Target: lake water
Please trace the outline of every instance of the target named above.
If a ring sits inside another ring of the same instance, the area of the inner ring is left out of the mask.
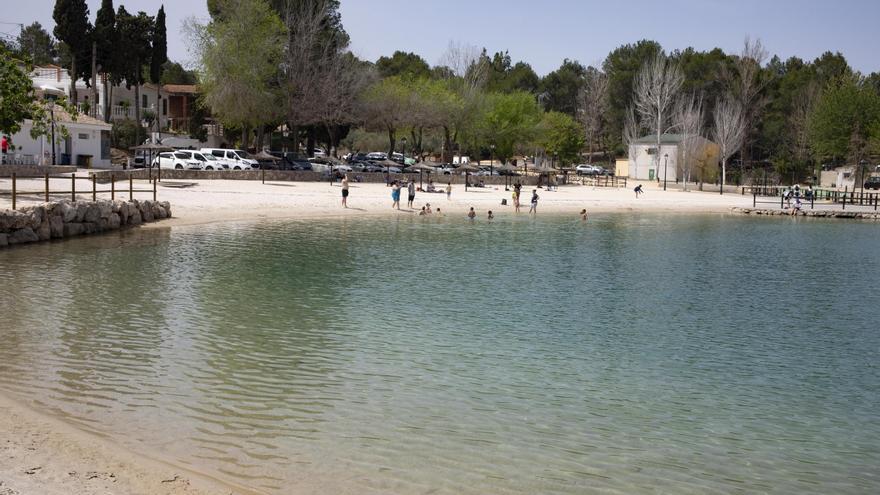
[[[0,386],[47,411],[141,451],[152,452],[269,493],[561,493],[815,493],[860,494],[880,492],[880,225],[869,223],[801,219],[632,214],[595,215],[587,225],[563,217],[508,218],[472,224],[462,219],[370,219],[218,225],[120,233],[0,252]]]

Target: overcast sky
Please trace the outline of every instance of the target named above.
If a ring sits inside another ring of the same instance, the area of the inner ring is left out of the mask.
[[[739,51],[745,37],[761,38],[768,50],[784,59],[795,55],[810,61],[827,50],[842,52],[855,69],[866,73],[880,71],[877,22],[880,17],[880,0],[602,0],[341,0],[343,23],[352,40],[351,48],[360,57],[373,61],[398,49],[417,52],[434,66],[451,41],[488,48],[489,52],[508,50],[514,61],[526,60],[541,76],[557,68],[565,57],[590,65],[599,64],[614,47],[642,39],[656,39],[668,50],[692,46],[700,50],[718,47],[730,53]],[[189,59],[181,29],[181,22],[190,15],[207,21],[206,0],[173,0],[165,3],[169,42],[169,57],[180,62]],[[54,0],[4,0],[2,21],[28,24],[37,19],[51,32]],[[121,2],[130,13],[142,10],[153,16],[162,2],[146,0],[115,0],[116,8]],[[18,26],[0,23],[0,32],[17,35]],[[101,0],[88,0],[93,20]]]

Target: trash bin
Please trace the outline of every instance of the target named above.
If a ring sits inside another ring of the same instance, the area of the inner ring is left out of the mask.
[[[61,155],[60,153],[60,165],[70,165],[71,163],[71,155],[66,153],[62,153]]]
[[[79,154],[77,157],[76,165],[80,168],[84,168],[91,169],[91,160],[93,155]]]

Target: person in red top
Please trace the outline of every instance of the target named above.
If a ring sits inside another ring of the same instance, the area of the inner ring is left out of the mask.
[[[0,141],[0,150],[2,150],[2,155],[4,155],[0,161],[0,162],[5,163],[5,155],[7,154],[9,146],[9,141],[8,137],[4,135]]]

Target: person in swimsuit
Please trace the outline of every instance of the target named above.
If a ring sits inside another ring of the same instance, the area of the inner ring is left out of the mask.
[[[490,221],[494,219],[494,216],[492,211],[490,210],[489,209],[487,219]]]
[[[393,181],[391,186],[392,190],[391,195],[393,202],[392,208],[400,209],[399,203],[400,197],[400,192],[401,186],[397,181]]]
[[[536,210],[538,203],[539,197],[537,194],[536,189],[533,189],[533,194],[531,198],[531,204],[529,212],[531,214],[536,214]]]
[[[587,222],[588,217],[587,215],[587,211],[586,209],[582,209],[582,210],[580,213],[580,217],[582,222]]]
[[[475,219],[476,215],[476,214],[473,207],[470,207],[470,209],[467,215],[468,218],[472,221]]]
[[[347,173],[343,179],[341,184],[342,186],[342,206],[347,208],[347,198],[349,195],[349,181]]]

